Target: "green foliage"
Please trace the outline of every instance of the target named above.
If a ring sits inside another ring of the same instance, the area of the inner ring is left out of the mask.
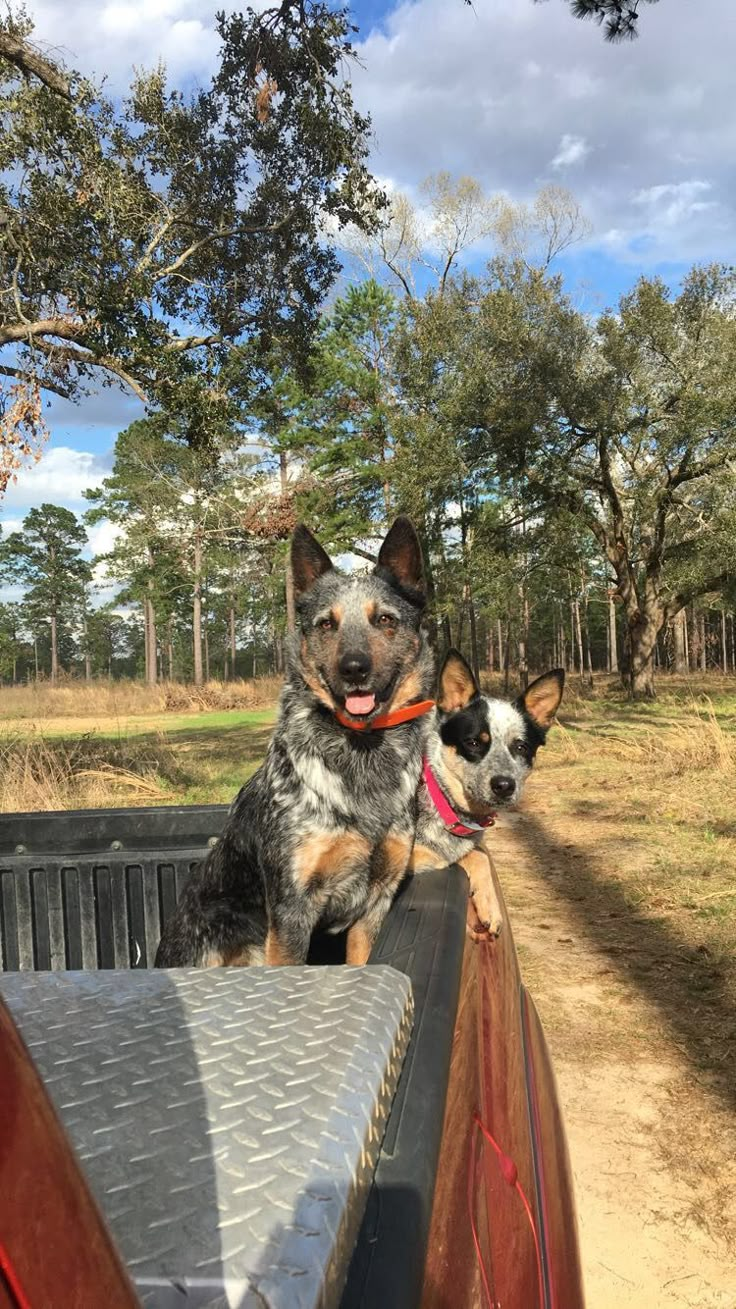
[[[394,295],[371,279],[350,289],[335,304],[322,329],[315,352],[311,390],[303,411],[301,425],[295,430],[293,447],[300,457],[307,457],[313,478],[308,493],[302,499],[303,511],[320,524],[333,545],[348,546],[371,534],[377,524],[384,524],[395,509],[393,410],[395,406],[391,343],[398,312]]]
[[[638,35],[639,4],[654,4],[659,0],[566,0],[574,16],[579,19],[591,18],[603,27],[606,41],[615,42],[635,39]]]
[[[1,371],[19,384],[26,403],[8,411],[0,437],[8,447],[25,439],[28,425],[39,426],[38,394],[46,390],[77,398],[94,380],[120,381],[152,404],[175,407],[183,385],[203,372],[212,385],[233,343],[246,340],[265,350],[276,340],[298,362],[305,357],[321,304],[338,268],[334,252],[322,239],[324,219],[370,227],[380,201],[365,167],[368,121],[355,111],[341,66],[352,57],[347,13],[315,0],[242,14],[219,15],[220,63],[211,86],[187,95],[168,86],[163,67],[139,75],[120,109],[87,80],[38,55],[32,44],[33,24],[22,9],[0,18],[0,328]]]
[[[7,537],[3,551],[3,575],[8,581],[19,583],[25,588],[23,622],[36,634],[49,627],[51,643],[51,675],[56,678],[59,654],[67,662],[74,650],[73,635],[84,606],[86,589],[91,579],[91,569],[81,552],[87,542],[86,533],[74,514],[66,508],[45,503],[30,511],[23,522],[22,530]]]

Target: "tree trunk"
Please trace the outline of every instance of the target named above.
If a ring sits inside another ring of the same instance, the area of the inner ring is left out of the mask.
[[[503,648],[502,625],[501,620],[497,619],[497,624],[498,663],[499,673],[504,667],[504,653]]]
[[[580,607],[578,599],[573,602],[572,611],[572,616],[574,623],[574,632],[577,649],[578,665],[578,670],[582,681],[584,671],[584,662],[582,632],[580,616]]]
[[[85,612],[83,626],[84,651],[85,679],[88,683],[91,679],[91,657],[89,647],[89,637],[87,616]]]
[[[58,680],[58,650],[57,617],[53,613],[50,620],[51,630],[51,680],[52,684],[56,684]]]
[[[231,605],[229,612],[229,629],[230,651],[231,678],[235,679],[236,650],[235,613],[234,606]],[[287,604],[288,602],[288,590],[287,592]]]
[[[614,600],[614,590],[609,588],[608,595],[608,623],[609,645],[610,654],[609,657],[609,671],[613,673],[618,673],[619,667],[617,640],[616,611]]]
[[[296,628],[296,612],[293,579],[290,564],[287,560],[287,566],[285,572],[285,589],[287,633],[292,634]],[[288,493],[288,469],[287,454],[282,451],[279,456],[280,462],[280,488],[283,497]],[[234,670],[234,654],[232,654],[232,661]]]
[[[204,665],[205,679],[208,683],[210,679],[210,669],[209,646],[208,628],[206,618],[203,622]]]
[[[705,619],[705,615],[702,611],[698,617],[699,660],[699,667],[701,672],[707,672],[707,667],[706,629]]]
[[[725,610],[721,610],[721,632],[722,654],[722,667],[724,675],[728,673],[728,657],[727,640],[726,617]]]
[[[167,651],[168,673],[168,680],[173,682],[173,649],[172,628],[171,619],[169,619],[167,626]]]
[[[673,621],[674,667],[675,674],[686,674],[688,670],[686,646],[687,638],[687,627],[685,609],[678,611]]]
[[[585,658],[589,684],[593,688],[593,673],[589,613],[589,604],[587,591],[583,590],[583,634]]]
[[[691,606],[689,617],[688,638],[688,644],[689,666],[690,671],[696,671],[698,664],[698,629],[696,613],[694,606]]]
[[[34,652],[35,674],[35,681],[38,682],[39,680],[39,667],[38,646],[38,642],[37,637],[34,637]]]
[[[518,642],[519,678],[521,690],[526,690],[529,683],[528,650],[529,626],[529,606],[525,588],[520,587],[521,612],[522,620]]]
[[[477,626],[477,617],[472,592],[468,585],[468,607],[470,635],[471,661],[476,680],[479,680],[480,672],[480,665]]]
[[[489,618],[487,633],[487,666],[489,674],[492,674],[494,669],[494,647],[493,624]]]
[[[506,627],[504,659],[504,693],[508,698],[509,692],[510,670],[510,623],[507,619]]]
[[[198,529],[195,533],[194,546],[193,601],[193,660],[194,684],[201,687],[203,680],[202,643],[202,547],[200,534]]]
[[[633,700],[654,699],[656,695],[654,684],[654,655],[658,632],[661,625],[661,616],[650,614],[639,614],[635,621],[629,623],[629,646],[630,650],[629,693]]]
[[[155,612],[152,600],[149,595],[145,602],[145,621],[144,625],[146,646],[146,680],[148,684],[155,685],[157,681],[157,641]],[[149,582],[149,589],[152,589],[152,582]]]

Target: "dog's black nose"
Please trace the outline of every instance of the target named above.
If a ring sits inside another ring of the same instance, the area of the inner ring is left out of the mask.
[[[340,674],[345,681],[356,685],[365,682],[371,670],[371,661],[367,655],[359,651],[345,652],[340,660],[339,665]]]
[[[491,787],[493,794],[500,798],[507,798],[513,793],[515,785],[514,779],[508,776],[502,775],[498,775],[491,778]]]

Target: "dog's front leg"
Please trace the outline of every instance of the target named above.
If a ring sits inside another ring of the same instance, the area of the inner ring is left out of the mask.
[[[471,851],[461,858],[460,864],[465,870],[469,880],[474,910],[483,931],[480,935],[498,936],[504,923],[492,873],[492,867],[490,857],[482,847]],[[471,933],[477,938],[479,933]]]
[[[312,924],[300,917],[298,921],[282,914],[273,914],[269,918],[265,949],[265,964],[270,965],[292,966],[306,964],[311,936]]]
[[[373,947],[378,937],[382,925],[392,904],[392,897],[383,897],[370,911],[357,921],[348,929],[346,941],[346,964],[363,966],[367,963]]]

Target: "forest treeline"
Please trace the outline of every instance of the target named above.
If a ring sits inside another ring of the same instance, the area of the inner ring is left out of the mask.
[[[266,361],[243,352],[231,360],[227,417],[195,441],[185,414],[156,413],[132,423],[117,439],[111,475],[88,494],[87,526],[107,518],[119,535],[101,564],[120,589],[104,607],[94,603],[93,566],[84,559],[85,527],[69,510],[46,504],[2,543],[3,583],[23,586],[24,598],[0,610],[0,667],[6,680],[60,671],[204,679],[282,670],[285,636],[293,620],[285,567],[288,534],[299,517],[309,522],[332,552],[372,559],[374,542],[397,511],[409,512],[421,532],[429,567],[432,624],[438,643],[460,645],[479,669],[507,669],[513,681],[552,663],[589,676],[596,670],[621,671],[634,695],[651,695],[655,668],[734,670],[734,437],[736,350],[732,272],[695,268],[675,296],[660,281],[643,279],[615,310],[591,320],[573,306],[553,268],[556,251],[539,241],[542,224],[525,255],[512,248],[496,254],[481,277],[460,270],[450,245],[431,270],[413,248],[385,250],[387,277],[368,276],[346,287],[320,322],[306,374],[290,371],[275,348]],[[475,209],[485,202],[475,185],[433,181],[440,216],[463,186]],[[570,216],[569,197],[546,195],[537,204],[559,224],[562,203]]]

